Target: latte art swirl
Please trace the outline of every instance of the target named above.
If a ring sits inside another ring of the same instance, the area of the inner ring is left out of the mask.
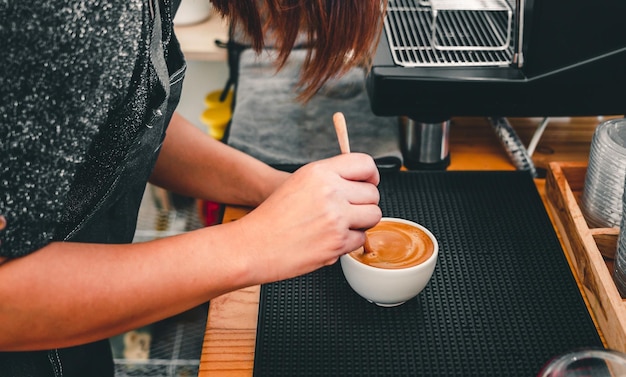
[[[351,256],[362,263],[375,267],[389,269],[398,269],[411,267],[422,263],[432,256],[434,251],[434,246],[432,241],[427,234],[420,229],[407,224],[389,221],[382,221],[366,232],[367,240],[367,251],[362,247],[350,253]]]

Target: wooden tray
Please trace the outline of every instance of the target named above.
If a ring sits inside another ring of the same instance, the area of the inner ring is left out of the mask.
[[[626,300],[622,299],[612,278],[613,258],[616,248],[619,228],[590,228],[585,220],[579,205],[583,191],[587,162],[550,162],[546,178],[546,193],[548,205],[552,212],[573,268],[578,278],[594,317],[608,348],[626,352]]]

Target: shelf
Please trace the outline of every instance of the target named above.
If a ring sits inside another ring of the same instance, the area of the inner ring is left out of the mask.
[[[187,60],[214,61],[226,61],[226,50],[217,46],[214,41],[220,39],[225,42],[228,40],[228,23],[218,16],[214,14],[206,20],[200,23],[188,25],[175,26],[175,32],[181,46],[181,48]]]

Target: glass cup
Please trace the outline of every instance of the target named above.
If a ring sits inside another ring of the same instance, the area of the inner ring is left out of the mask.
[[[557,357],[553,359],[543,368],[537,377],[607,377],[626,376],[626,354],[614,350],[606,349],[585,349],[571,352]]]

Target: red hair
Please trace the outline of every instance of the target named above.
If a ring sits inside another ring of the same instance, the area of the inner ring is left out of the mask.
[[[278,70],[284,65],[298,38],[304,37],[309,50],[301,71],[299,86],[303,89],[298,98],[304,100],[310,99],[329,79],[346,73],[349,69],[360,65],[368,67],[382,31],[383,18],[388,0],[261,0],[212,0],[213,5],[222,16],[231,20],[233,26],[241,25],[252,41],[252,46],[258,53],[265,47],[265,36],[270,35],[278,52],[277,60]]]

